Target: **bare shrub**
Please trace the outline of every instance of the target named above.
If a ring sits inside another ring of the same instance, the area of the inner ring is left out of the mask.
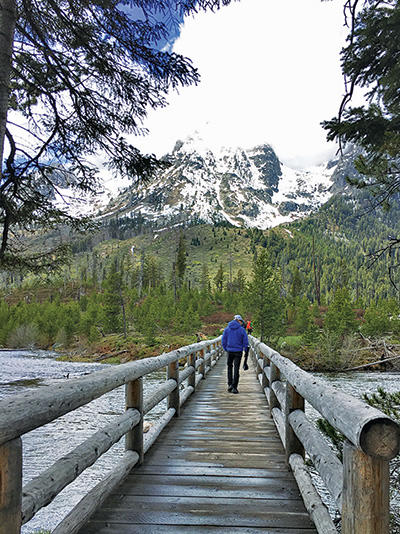
[[[29,323],[18,326],[14,331],[12,331],[8,339],[8,343],[7,343],[10,348],[31,348],[35,347],[39,337],[39,330],[37,325]]]

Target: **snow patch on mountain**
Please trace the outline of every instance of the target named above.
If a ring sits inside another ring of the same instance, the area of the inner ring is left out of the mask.
[[[282,165],[271,146],[266,144],[249,149],[234,147],[225,147],[216,151],[209,148],[196,133],[184,141],[177,142],[171,154],[165,155],[165,160],[169,163],[169,167],[159,172],[149,185],[141,189],[128,187],[111,200],[104,212],[104,216],[114,216],[143,217],[158,224],[173,224],[180,220],[185,222],[196,221],[214,222],[226,220],[236,226],[266,228],[289,222],[304,216],[317,209],[331,197],[337,163],[316,166],[305,170],[296,170]]]
[[[309,204],[311,198],[314,198],[317,207],[328,201],[331,195],[330,190],[332,184],[332,176],[335,168],[332,167],[328,169],[326,165],[315,166],[307,170],[299,171],[282,165],[282,177],[279,183],[279,190],[273,195],[272,200],[273,204],[278,204],[294,200],[299,204]]]

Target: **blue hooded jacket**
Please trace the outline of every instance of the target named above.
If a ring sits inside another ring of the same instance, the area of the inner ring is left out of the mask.
[[[249,346],[247,334],[245,329],[237,320],[231,320],[228,324],[223,333],[222,338],[222,345],[225,351],[230,352],[240,352],[246,349]]]

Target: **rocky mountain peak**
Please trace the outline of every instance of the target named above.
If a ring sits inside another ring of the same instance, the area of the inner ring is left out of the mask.
[[[282,164],[272,147],[266,143],[247,150],[237,147],[211,148],[195,133],[183,141],[177,141],[172,152],[164,158],[171,165],[166,169],[160,171],[151,184],[139,192],[133,188],[128,188],[117,196],[107,209],[108,214],[117,214],[133,217],[139,214],[149,220],[170,224],[178,220],[213,222],[226,220],[237,226],[257,227],[263,229],[294,220],[317,209],[332,196],[333,185],[342,179],[340,166],[341,160],[301,171],[289,168]]]

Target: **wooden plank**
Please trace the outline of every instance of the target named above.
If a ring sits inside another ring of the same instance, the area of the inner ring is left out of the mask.
[[[246,455],[265,455],[270,453],[280,456],[283,451],[280,442],[276,439],[261,443],[244,441],[233,443],[228,440],[221,441],[221,440],[210,442],[207,440],[199,440],[195,439],[175,444],[168,444],[164,445],[163,450],[169,455],[177,454],[179,457],[179,453],[187,451],[188,453],[196,451],[205,452],[228,453]]]
[[[222,442],[226,441],[231,443],[234,437],[238,437],[236,441],[247,442],[252,445],[258,443],[263,444],[271,442],[280,442],[279,438],[276,433],[276,428],[272,431],[264,432],[249,436],[248,434],[239,434],[236,432],[225,431],[223,435],[220,436],[213,434],[208,435],[203,432],[190,431],[190,435],[183,435],[178,438],[164,438],[163,443],[167,445],[172,445],[174,444],[178,446],[185,443],[187,441],[191,441],[195,437],[199,443],[201,441],[209,443],[211,447],[213,442]]]
[[[271,511],[267,509],[253,510],[246,508],[246,512],[242,514],[238,513],[233,505],[231,510],[225,504],[225,499],[221,500],[220,506],[214,511],[202,506],[197,510],[196,498],[191,506],[185,512],[179,513],[174,507],[169,511],[118,510],[114,513],[103,508],[96,516],[96,522],[100,528],[97,532],[101,532],[101,524],[106,523],[110,524],[127,525],[131,523],[174,525],[196,525],[199,530],[203,526],[224,526],[269,528],[278,527],[294,528],[300,526],[312,528],[312,524],[307,513],[286,513],[282,502],[280,507]]]
[[[191,465],[190,470],[190,475],[219,476],[232,476],[249,478],[252,477],[278,478],[288,478],[292,480],[293,476],[286,468],[278,467],[271,469],[258,469],[238,467],[231,468],[225,467],[204,467],[204,465],[196,466]],[[187,466],[183,465],[179,466],[174,466],[144,463],[139,469],[131,472],[130,476],[135,477],[138,471],[143,474],[163,474],[167,475],[171,474],[184,476],[188,474]]]
[[[212,494],[214,499],[240,498],[259,499],[265,499],[265,495],[273,495],[274,499],[283,501],[292,499],[301,501],[299,491],[297,487],[282,487],[282,484],[272,484],[257,488],[236,488],[231,484],[227,484],[224,488],[217,485],[210,484],[207,486],[178,484],[180,485],[159,485],[151,486],[144,484],[138,484],[133,486],[131,490],[123,489],[124,494],[141,495],[145,495],[151,498],[154,496],[180,496],[197,498],[200,497],[206,497]]]
[[[293,476],[285,467],[285,454],[275,426],[268,414],[266,400],[253,373],[242,373],[239,385],[239,396],[226,392],[226,368],[220,363],[211,370],[206,379],[200,383],[194,396],[182,407],[180,417],[172,420],[146,455],[142,465],[133,469],[123,484],[112,493],[79,534],[147,534],[194,534],[210,532],[224,534],[316,534],[316,529],[308,515]]]
[[[186,466],[186,468],[192,470],[193,467],[202,467],[205,469],[216,467],[224,467],[235,468],[238,464],[238,460],[234,454],[232,458],[225,458],[223,454],[209,460],[207,455],[204,455],[202,460],[200,459],[197,460],[193,459],[189,462],[187,459],[186,462],[182,459],[170,459],[169,465],[174,466]],[[260,468],[263,469],[274,469],[277,465],[273,459],[269,461],[264,459],[258,461],[254,460],[249,467],[256,469]],[[286,469],[284,460],[282,460],[278,466],[283,472]]]
[[[270,468],[279,463],[284,465],[285,461],[279,454],[266,456],[260,453],[259,455],[241,455],[239,460],[237,453],[214,453],[199,451],[194,451],[191,456],[187,454],[186,459],[182,459],[177,452],[174,452],[172,456],[169,457],[169,465],[187,465],[190,469],[192,464],[197,465],[205,464],[230,467],[234,467],[241,464],[253,468]],[[152,458],[159,463],[164,454],[162,451]]]
[[[240,477],[178,476],[165,475],[161,476],[148,475],[137,477],[139,480],[132,479],[114,492],[115,494],[160,496],[165,495],[208,497],[211,493],[215,497],[238,498],[249,498],[259,499],[271,494],[277,499],[282,498],[299,498],[299,490],[293,478],[286,480],[283,486],[281,479],[275,478],[270,479],[258,478],[245,479]]]
[[[100,525],[97,523],[91,523],[85,527],[84,534],[98,534],[101,527],[101,534],[199,534],[199,527],[188,525],[156,525],[152,524],[148,525],[142,524],[116,525],[112,524]],[[293,529],[288,527],[280,528],[257,528],[225,526],[211,526],[203,525],[201,528],[201,534],[213,533],[211,534],[311,534],[315,532],[315,529],[294,527]]]
[[[184,512],[196,505],[202,508],[207,507],[207,510],[219,511],[222,503],[219,499],[212,497],[166,496],[155,496],[150,499],[146,496],[141,495],[137,496],[130,496],[115,495],[107,501],[107,505],[104,509],[108,512],[112,510],[132,510],[136,508],[140,508],[140,510],[153,512],[155,509],[158,512],[172,510],[178,511],[179,513]],[[232,498],[223,498],[224,506],[234,508],[235,512],[240,514],[249,513],[254,513],[254,510],[260,510],[264,507],[268,507],[269,512],[275,511],[280,513],[282,506],[289,505],[291,508],[291,513],[297,513],[304,514],[304,508],[300,500],[281,500],[275,499],[271,500],[250,498]]]

